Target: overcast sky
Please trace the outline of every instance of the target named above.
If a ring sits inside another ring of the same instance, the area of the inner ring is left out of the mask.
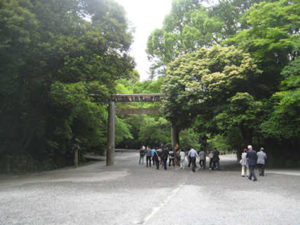
[[[128,18],[130,22],[130,26],[135,28],[134,38],[134,42],[131,48],[131,54],[135,59],[136,65],[137,63],[136,69],[140,74],[141,80],[145,80],[149,78],[150,73],[149,72],[150,63],[148,61],[147,56],[145,51],[147,46],[147,40],[151,32],[156,28],[161,28],[164,17],[171,11],[172,0],[115,0],[125,8]]]

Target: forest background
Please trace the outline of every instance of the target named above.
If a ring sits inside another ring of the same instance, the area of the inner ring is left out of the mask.
[[[57,168],[73,164],[73,144],[79,141],[81,147],[80,154],[91,153],[104,154],[107,146],[107,103],[112,93],[166,93],[166,99],[161,103],[118,103],[117,107],[142,108],[160,107],[161,115],[118,115],[116,122],[116,145],[121,148],[138,148],[142,145],[156,146],[162,143],[169,144],[171,123],[178,129],[180,147],[186,149],[190,146],[198,148],[241,151],[248,143],[256,147],[264,146],[269,156],[268,165],[273,166],[299,166],[300,158],[300,39],[299,35],[300,21],[300,0],[261,1],[257,0],[221,0],[209,6],[200,0],[174,0],[170,14],[165,19],[162,28],[154,30],[148,40],[147,53],[152,64],[150,80],[140,82],[138,73],[134,69],[134,60],[129,54],[133,31],[129,29],[124,9],[112,0],[0,0],[0,171],[29,171]]]

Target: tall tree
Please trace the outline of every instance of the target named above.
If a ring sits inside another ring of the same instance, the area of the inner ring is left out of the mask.
[[[200,47],[206,46],[210,46],[218,40],[218,36],[215,31],[221,28],[221,22],[214,18],[209,17],[208,9],[203,6],[199,0],[177,0],[173,2],[171,13],[165,18],[163,28],[154,30],[148,39],[147,50],[150,60],[154,62],[152,68],[155,73],[156,68],[161,72],[164,70],[166,65],[181,55],[189,52],[194,51]]]
[[[204,0],[177,0],[173,2],[171,13],[165,18],[162,28],[154,30],[148,39],[147,50],[148,56],[152,64],[152,76],[165,74],[166,65],[174,60],[183,54],[196,51],[202,47],[210,47],[216,44],[220,44],[227,39],[232,37],[239,31],[248,27],[240,20],[242,15],[253,5],[263,0],[248,0],[244,1],[240,0],[221,0],[216,4],[209,6],[205,6]]]
[[[224,132],[218,125],[217,117],[227,109],[228,103],[237,104],[241,99],[245,99],[245,104],[249,104],[253,102],[251,83],[259,76],[261,72],[250,55],[239,50],[233,47],[221,47],[215,46],[211,49],[202,48],[197,52],[184,55],[168,65],[167,73],[162,90],[166,93],[167,98],[164,104],[164,110],[167,117],[173,124],[182,129],[189,127],[193,124],[200,126],[195,128],[199,131],[215,134]],[[243,113],[243,108],[231,112],[231,116],[235,113]],[[244,139],[249,136],[251,136],[245,133]],[[239,129],[241,124],[239,122]]]
[[[279,91],[273,94],[272,99],[273,103],[273,107],[268,120],[265,121],[262,125],[263,130],[267,137],[271,137],[275,138],[280,139],[290,140],[290,144],[294,144],[293,149],[297,149],[299,141],[300,135],[300,59],[298,56],[296,59],[286,66],[282,72],[282,74],[285,79],[281,82],[281,86]]]
[[[105,122],[106,118],[105,105],[97,105],[89,94],[97,93],[100,100],[105,100],[108,95],[114,92],[115,80],[122,77],[127,77],[133,66],[133,62],[127,52],[131,43],[131,34],[128,29],[123,9],[113,1],[99,0],[44,0],[40,1],[32,0],[1,0],[0,5],[0,34],[1,39],[0,52],[1,108],[0,112],[1,128],[1,143],[0,155],[11,155],[14,160],[23,162],[25,158],[34,165],[43,167],[60,166],[70,162],[72,143],[76,137],[80,139],[84,150],[89,149],[101,149],[105,144]],[[15,163],[21,167],[26,165]]]
[[[299,1],[279,0],[281,1],[268,2],[264,2],[255,5],[243,15],[243,23],[247,25],[249,28],[239,33],[234,37],[226,42],[228,44],[233,44],[251,53],[251,54],[259,63],[260,68],[264,70],[262,77],[261,83],[259,84],[262,88],[259,94],[263,97],[268,97],[278,90],[279,83],[282,79],[280,73],[284,66],[288,64],[290,60],[299,54],[299,51],[294,51],[293,44],[295,39],[299,36],[300,18],[299,14],[300,6]]]

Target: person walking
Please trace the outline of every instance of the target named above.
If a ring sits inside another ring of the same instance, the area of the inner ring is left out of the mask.
[[[259,172],[259,176],[264,176],[265,166],[267,158],[267,156],[265,152],[264,153],[264,149],[265,148],[261,147],[259,152],[257,154],[257,165]]]
[[[167,169],[167,162],[169,153],[168,148],[169,147],[164,147],[162,151],[161,158],[162,162],[162,166],[166,171]]]
[[[155,166],[156,164],[156,169],[159,170],[159,168],[161,160],[161,154],[162,152],[160,148],[158,148],[155,152],[154,156]]]
[[[172,148],[169,152],[169,167],[170,167],[172,163],[173,167],[175,167],[175,155],[173,151],[172,152]]]
[[[214,148],[212,160],[213,161],[213,165],[212,169],[216,169],[218,170],[220,169],[220,165],[219,160],[220,162],[219,154],[220,154],[218,150],[215,148]]]
[[[142,146],[140,150],[140,153],[139,164],[144,164],[144,160],[145,154],[146,153],[145,146]]]
[[[244,177],[245,177],[245,174],[248,178],[249,174],[249,170],[247,158],[247,148],[245,148],[241,156],[241,162],[240,160],[241,168],[241,176]]]
[[[257,181],[257,178],[255,174],[255,168],[257,161],[257,156],[256,151],[253,150],[252,145],[248,145],[248,149],[247,156],[246,156],[248,160],[248,164],[250,173],[248,179],[251,180],[252,180],[252,176],[253,177],[253,181]]]
[[[183,169],[185,168],[185,155],[186,155],[184,151],[182,150],[180,150],[180,168]]]
[[[206,154],[204,150],[202,148],[199,153],[199,158],[200,158],[199,162],[200,168],[205,169],[206,167]]]
[[[146,154],[146,167],[149,167],[147,166],[151,167],[151,162],[152,154],[152,150],[151,149],[147,147]]]
[[[192,162],[190,155],[191,148],[188,152],[187,159],[188,157],[188,167],[190,167]]]
[[[188,157],[190,157],[190,159],[192,166],[192,171],[195,172],[196,164],[196,157],[199,157],[197,152],[192,146],[188,154]]]
[[[180,166],[180,148],[179,150],[177,146],[175,152],[175,166]]]
[[[152,152],[152,157],[153,167],[155,164],[154,156],[156,151],[155,147],[153,147]]]
[[[209,169],[211,169],[212,171],[213,165],[213,153],[211,150],[208,155],[209,159]]]

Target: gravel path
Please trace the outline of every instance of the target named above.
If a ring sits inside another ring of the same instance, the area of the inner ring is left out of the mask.
[[[267,171],[266,177],[258,177],[258,182],[253,182],[245,178],[240,177],[239,168],[233,156],[223,156],[221,160],[223,171],[198,170],[194,173],[188,168],[184,170],[171,168],[166,171],[137,165],[137,153],[117,153],[116,165],[112,167],[105,167],[104,162],[99,162],[75,169],[70,168],[24,176],[15,176],[2,178],[0,182],[0,225],[13,224],[25,225],[29,224],[40,225],[57,224],[68,225],[80,224],[95,225],[104,224],[115,225],[137,224],[158,225],[181,225],[185,224],[226,225],[299,225],[300,209],[300,171]]]

